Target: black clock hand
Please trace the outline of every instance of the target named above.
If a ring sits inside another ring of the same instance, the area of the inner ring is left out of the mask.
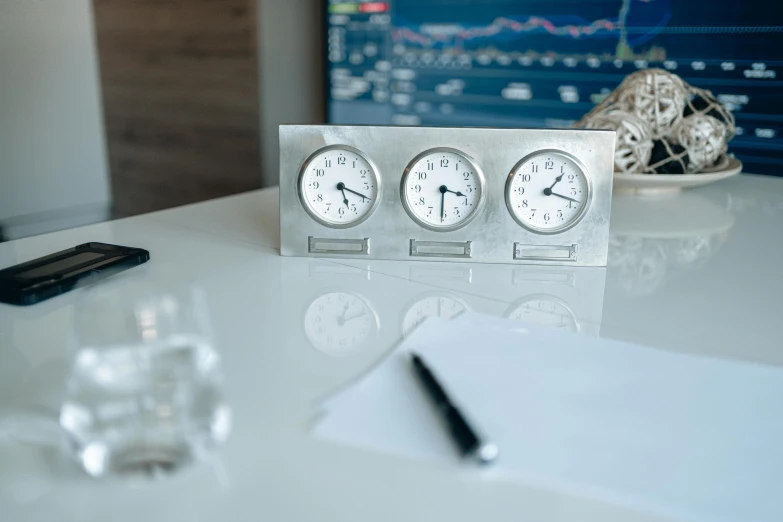
[[[441,222],[443,222],[445,215],[444,205],[445,203],[445,194],[448,190],[446,186],[442,185],[439,189],[441,193]]]
[[[351,209],[350,208],[348,200],[345,194],[345,187],[344,183],[340,182],[337,185],[337,189],[341,191],[343,196],[343,201],[347,208]]]
[[[561,174],[561,175],[557,177],[551,186],[544,190],[545,195],[551,195],[552,193],[552,188],[563,179],[563,174]],[[546,192],[548,191],[549,193]]]
[[[362,194],[352,190],[346,187],[344,187],[344,191],[345,190],[356,195],[361,197],[361,198],[369,200],[370,198]]]
[[[464,193],[463,195],[460,191],[455,191],[457,192],[447,189],[446,188],[446,192],[449,192],[461,197],[464,197]]]
[[[346,322],[350,320],[365,316],[366,315],[366,311],[362,311],[361,313],[355,315],[349,316],[343,318],[343,322]]]
[[[346,315],[350,306],[348,302],[346,302],[343,311],[341,315],[336,318],[336,323],[337,321],[338,326],[342,326],[344,324]]]
[[[561,198],[564,199],[578,203],[582,203],[581,202],[575,199],[556,193],[552,192],[550,194]]]

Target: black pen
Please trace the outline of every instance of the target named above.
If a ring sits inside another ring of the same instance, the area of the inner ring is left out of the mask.
[[[411,359],[414,371],[426,392],[437,408],[462,456],[475,458],[482,464],[490,463],[497,457],[498,449],[495,444],[484,439],[480,436],[450,399],[441,385],[419,355],[413,353]]]

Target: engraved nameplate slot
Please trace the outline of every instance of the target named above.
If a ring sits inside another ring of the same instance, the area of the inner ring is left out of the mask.
[[[317,238],[310,236],[308,242],[308,247],[309,253],[332,254],[363,255],[368,255],[370,252],[370,238],[358,239],[345,239],[323,238]]]
[[[558,261],[569,261],[573,262],[577,261],[577,245],[564,245],[560,246],[556,245],[530,245],[519,243],[514,243],[514,260]]]
[[[466,258],[472,257],[472,241],[460,242],[421,241],[420,241],[410,239],[410,256],[427,257]]]

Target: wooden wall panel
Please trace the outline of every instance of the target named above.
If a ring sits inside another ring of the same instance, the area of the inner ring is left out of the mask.
[[[101,74],[114,208],[117,215],[132,215],[254,189],[260,187],[258,80],[255,0],[93,0]]]

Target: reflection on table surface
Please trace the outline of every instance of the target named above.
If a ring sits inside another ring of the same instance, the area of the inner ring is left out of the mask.
[[[779,232],[771,225],[783,214],[783,203],[777,192],[754,189],[734,190],[730,182],[659,197],[649,197],[619,194],[614,198],[608,265],[607,269],[506,265],[494,265],[347,259],[308,260],[314,264],[305,275],[283,274],[282,283],[307,278],[313,294],[296,298],[306,304],[318,299],[322,292],[348,290],[360,296],[368,317],[378,317],[366,325],[366,334],[377,330],[377,337],[342,339],[355,357],[376,349],[388,349],[429,316],[452,318],[466,310],[537,323],[586,334],[601,335],[664,349],[704,355],[745,359],[783,364],[783,352],[764,341],[748,347],[739,324],[749,324],[762,339],[773,337],[774,311],[779,306],[774,289],[783,292],[779,277],[774,277],[773,260],[780,258]],[[313,343],[319,331],[310,329],[307,344],[326,356],[325,341]],[[395,277],[400,283],[383,289],[382,275]],[[305,315],[299,310],[296,328],[301,333]],[[332,278],[317,274],[337,270],[343,273]],[[429,290],[401,283],[424,283]],[[338,328],[350,330],[356,318]],[[294,264],[283,268],[294,273],[298,270]],[[339,319],[343,311],[335,310],[332,318]],[[283,293],[284,302],[294,297]],[[746,302],[735,298],[744,293]],[[755,265],[753,272],[743,269]]]
[[[612,210],[612,225],[610,239],[608,265],[622,288],[630,294],[646,294],[654,292],[660,285],[687,270],[696,268],[710,259],[726,240],[735,220],[726,203],[713,201],[703,196],[697,191],[685,191],[680,193],[658,197],[643,197],[625,194],[614,195]]]
[[[643,521],[667,519],[574,495],[561,495],[544,488],[492,479],[454,465],[433,466],[318,441],[308,431],[316,402],[371,369],[421,321],[430,316],[456,317],[465,310],[547,324],[585,336],[598,335],[703,358],[741,359],[772,371],[783,363],[779,334],[783,281],[778,268],[783,251],[779,227],[783,213],[783,183],[743,177],[677,195],[678,201],[617,201],[611,233],[619,242],[607,270],[526,266],[281,258],[275,250],[274,190],[184,209],[175,214],[125,220],[57,235],[61,248],[91,240],[146,246],[153,252],[153,262],[133,270],[162,282],[161,259],[200,282],[208,298],[235,428],[220,452],[220,466],[196,466],[169,483],[144,490],[94,485],[77,468],[63,466],[60,452],[47,444],[60,435],[36,424],[39,414],[56,419],[72,362],[66,341],[79,295],[75,291],[27,310],[5,308],[0,320],[0,519],[13,521],[67,518],[77,520],[243,519],[250,513],[268,520],[406,520],[425,518],[460,520],[564,520]],[[53,240],[32,240],[0,245],[0,256],[7,265],[47,253]],[[710,215],[705,227],[693,227],[700,214]],[[650,209],[643,221],[634,209],[639,205]],[[774,507],[778,499],[763,497]],[[636,263],[651,257],[651,265]]]
[[[409,280],[424,282],[427,286],[408,284],[372,272],[375,262],[360,265],[346,266],[323,260],[309,260],[303,263],[294,262],[281,264],[283,318],[290,323],[291,338],[286,342],[292,346],[300,345],[302,339],[317,352],[328,357],[344,357],[364,353],[377,355],[390,348],[430,316],[451,319],[466,311],[485,313],[595,336],[599,335],[603,300],[605,269],[583,268],[495,265],[471,265],[421,262],[395,263]]]
[[[779,274],[779,261],[783,255],[780,226],[783,215],[783,183],[769,178],[741,176],[721,183],[658,197],[616,194],[613,203],[602,335],[668,350],[707,356],[747,360],[765,364],[783,365],[783,350],[778,342],[783,280]]]

